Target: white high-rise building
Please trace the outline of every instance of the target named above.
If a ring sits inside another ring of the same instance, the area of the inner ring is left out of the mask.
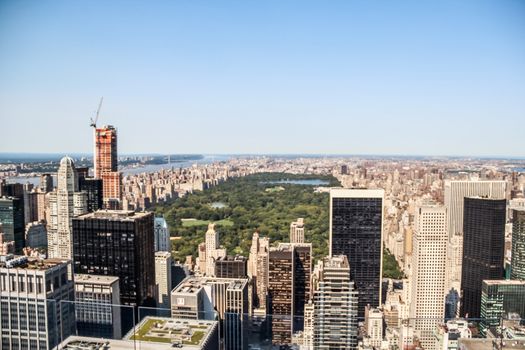
[[[505,198],[506,190],[506,181],[484,181],[474,180],[470,181],[458,180],[445,180],[444,203],[448,211],[448,239],[449,237],[447,276],[447,289],[455,287],[460,285],[461,275],[462,250],[463,223],[464,198],[469,197],[478,196],[493,199],[500,199]]]
[[[47,224],[48,226],[48,257],[53,258],[72,259],[72,218],[87,212],[87,194],[84,192],[79,192],[78,177],[73,160],[69,157],[65,157],[61,159],[57,177],[57,186],[55,191],[49,194],[50,220]]]
[[[365,325],[367,334],[369,338],[369,344],[373,347],[380,348],[383,340],[383,312],[376,308],[367,307],[365,310]]]
[[[75,296],[75,313],[77,325],[77,329],[80,334],[95,334],[102,337],[119,339],[122,335],[120,298],[119,278],[114,276],[79,274],[74,274]]]
[[[64,259],[42,259],[23,256],[4,255],[0,257],[0,297],[1,301],[0,318],[0,349],[16,349],[49,350],[53,349],[64,339],[75,333],[74,296],[74,284],[68,272],[71,262]]]
[[[448,234],[447,233],[447,207],[435,205],[424,205],[416,208],[415,227],[413,241],[413,260],[411,279],[410,317],[416,333],[425,349],[430,350],[435,349],[435,339],[433,333],[437,324],[443,322],[444,315],[445,295],[446,251]]]
[[[335,255],[323,259],[317,263],[312,279],[314,286],[313,342],[313,349],[355,349],[357,345],[357,338],[358,324],[357,320],[358,306],[358,297],[354,284],[350,279],[350,267],[346,255]]]
[[[172,258],[170,252],[155,252],[155,281],[157,288],[157,304],[159,308],[170,309],[171,287],[171,272]]]
[[[304,243],[304,219],[302,218],[298,218],[297,221],[291,223],[290,228],[290,243]]]
[[[170,235],[168,227],[166,220],[162,217],[155,217],[154,226],[154,241],[155,251],[170,252],[171,250],[171,246]]]
[[[269,237],[260,237],[258,232],[255,232],[252,237],[252,247],[251,245],[248,266],[248,276],[252,278],[254,289],[253,297],[254,301],[252,307],[266,310],[266,299],[268,287],[268,263],[269,241]]]
[[[215,261],[217,258],[226,256],[226,250],[219,248],[219,235],[216,231],[213,223],[208,224],[208,229],[205,235],[206,255],[206,276],[214,276],[215,272]]]

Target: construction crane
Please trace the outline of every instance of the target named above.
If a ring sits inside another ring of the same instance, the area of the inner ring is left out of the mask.
[[[101,97],[98,107],[97,111],[96,112],[95,118],[96,119],[90,118],[91,122],[90,126],[94,128],[96,128],[96,124],[98,120],[100,111],[103,101],[103,97]]]

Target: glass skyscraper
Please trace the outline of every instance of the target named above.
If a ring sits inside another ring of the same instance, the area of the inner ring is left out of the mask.
[[[464,201],[464,211],[463,230],[464,234],[463,251],[463,263],[461,285],[462,292],[461,315],[476,318],[480,318],[482,281],[490,279],[502,279],[504,275],[505,232],[506,216],[506,199],[492,199],[477,197],[466,197]]]
[[[352,189],[337,189],[330,190],[330,255],[346,255],[350,266],[350,276],[358,292],[358,315],[360,319],[364,318],[365,306],[370,305],[374,307],[380,306],[382,263],[382,234],[383,204],[384,190]]]

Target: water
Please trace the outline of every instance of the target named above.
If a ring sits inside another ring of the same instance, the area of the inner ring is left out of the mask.
[[[214,202],[210,204],[210,208],[211,207],[215,209],[219,209],[224,208],[227,206],[225,203],[221,202]]]
[[[173,169],[182,168],[188,168],[195,164],[208,164],[216,162],[224,161],[228,161],[232,157],[225,155],[215,155],[211,156],[207,155],[202,158],[203,159],[187,161],[179,162],[173,162],[169,164],[157,164],[147,165],[135,168],[130,168],[122,169],[123,176],[144,173],[150,173],[157,172],[163,169],[168,169],[175,168]]]
[[[201,158],[203,159],[189,161],[179,162],[174,162],[170,164],[155,164],[142,166],[134,168],[126,168],[121,170],[124,176],[129,175],[133,175],[143,173],[151,173],[159,171],[163,169],[180,168],[188,168],[195,164],[208,164],[216,162],[224,161],[228,161],[232,157],[227,155],[216,155],[212,156],[208,155]],[[20,183],[24,184],[28,182],[34,185],[38,185],[40,181],[40,176],[18,176],[14,177],[5,178],[7,183]],[[54,181],[55,186],[56,184],[56,174],[52,174]]]
[[[269,184],[287,184],[306,185],[315,186],[328,185],[330,181],[318,179],[304,179],[300,180],[300,179],[296,180],[284,179],[283,180],[271,181],[267,181],[262,183]]]

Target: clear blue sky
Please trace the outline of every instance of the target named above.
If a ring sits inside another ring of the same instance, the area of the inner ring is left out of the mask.
[[[393,1],[265,1],[35,1],[1,0],[0,11],[0,152],[91,152],[93,136],[88,124],[102,94],[105,98],[99,124],[113,124],[119,128],[119,153],[169,152],[174,153],[303,153],[480,155],[525,156],[525,0]]]

